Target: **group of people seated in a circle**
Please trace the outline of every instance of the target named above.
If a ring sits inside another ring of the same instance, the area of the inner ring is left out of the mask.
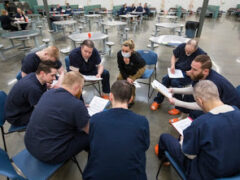
[[[65,72],[59,58],[59,51],[57,47],[51,46],[41,51],[29,54],[22,60],[22,79],[17,82],[9,92],[5,106],[5,119],[10,123],[16,126],[27,126],[25,137],[25,146],[32,155],[43,162],[54,164],[67,161],[83,150],[89,153],[88,161],[83,173],[83,179],[112,179],[116,180],[129,179],[147,179],[146,168],[146,153],[150,144],[150,130],[147,118],[128,109],[134,104],[135,94],[134,81],[142,76],[146,68],[146,63],[139,53],[135,49],[134,41],[130,40],[123,42],[121,49],[117,54],[118,76],[116,81],[110,86],[109,78],[110,74],[101,63],[101,57],[92,40],[84,40],[80,46],[72,50],[69,56],[71,72]],[[212,179],[232,176],[240,172],[240,158],[238,154],[240,149],[240,120],[240,96],[235,87],[224,77],[212,68],[212,61],[205,51],[200,48],[196,40],[192,39],[185,43],[181,44],[173,50],[173,54],[171,58],[171,72],[174,73],[177,69],[182,71],[183,78],[173,79],[167,75],[163,77],[162,82],[174,96],[168,99],[170,103],[176,106],[175,110],[170,110],[169,114],[183,114],[177,119],[170,119],[170,123],[178,121],[187,116],[191,117],[193,121],[191,125],[184,130],[182,135],[176,138],[168,134],[162,134],[155,148],[155,152],[160,160],[167,161],[163,152],[168,152],[182,169],[188,179]],[[92,75],[102,78],[102,97],[111,101],[112,107],[90,117],[82,95],[84,84],[84,75]],[[163,101],[163,96],[159,93],[150,107],[153,113],[158,109]],[[57,74],[59,74],[58,83],[51,85]],[[163,121],[159,115],[158,119]],[[165,161],[165,165],[170,164]]]

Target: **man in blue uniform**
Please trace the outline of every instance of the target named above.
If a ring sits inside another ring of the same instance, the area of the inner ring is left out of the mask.
[[[101,63],[101,59],[99,54],[97,50],[94,46],[94,45],[93,41],[89,40],[84,40],[80,47],[75,49],[71,51],[70,56],[69,54],[70,66],[71,66],[78,69],[81,74],[86,75],[94,75],[98,78],[102,78],[102,89],[103,93],[102,97],[107,99],[110,91],[109,77],[109,73],[108,71],[104,69],[103,65]]]
[[[132,85],[125,80],[118,80],[111,86],[110,100],[112,103],[112,109],[99,113],[91,117],[90,124],[90,131],[89,135],[90,139],[90,154],[87,165],[83,174],[83,179],[86,180],[90,179],[105,180],[109,179],[120,180],[126,179],[137,180],[147,180],[145,169],[146,165],[146,160],[145,153],[149,147],[149,129],[148,120],[143,116],[134,113],[128,110],[128,104],[131,100],[132,92]]]
[[[194,102],[194,98],[191,94],[193,93],[193,88],[198,81],[199,83],[199,80],[209,80],[211,81],[217,86],[221,100],[224,104],[233,105],[239,108],[240,108],[240,96],[237,91],[235,87],[225,78],[221,75],[212,69],[212,63],[210,57],[206,55],[198,55],[193,61],[191,65],[191,70],[186,73],[191,77],[192,81],[193,79],[192,86],[193,87],[179,88],[172,88],[172,92],[176,94],[185,94],[183,100],[184,101],[179,100],[175,98],[170,99],[170,102],[175,105],[179,107],[183,107],[180,109],[185,113],[189,113],[190,117],[194,119],[200,115],[203,114],[200,107]]]
[[[32,72],[36,72],[37,69],[40,62],[47,61],[52,61],[57,63],[57,65],[58,73],[60,74],[64,72],[64,70],[62,66],[62,64],[59,60],[59,52],[58,48],[54,46],[51,46],[35,53],[30,53],[24,57],[24,58],[22,61],[21,73],[22,77],[23,77]]]
[[[6,101],[5,108],[5,119],[10,123],[13,125],[18,126],[22,126],[27,124],[29,120],[33,110],[35,106],[38,102],[43,93],[47,90],[46,83],[50,83],[51,84],[54,79],[55,79],[57,71],[57,67],[56,63],[49,61],[45,61],[47,62],[41,62],[38,67],[36,73],[31,73],[17,82],[13,87],[9,93]]]
[[[172,73],[175,73],[175,69],[179,69],[183,72],[184,78],[171,78],[167,75],[164,76],[161,83],[167,87],[178,87],[178,88],[182,87],[191,83],[191,78],[186,75],[186,71],[190,70],[191,69],[191,65],[192,61],[199,55],[204,54],[206,53],[199,47],[198,48],[198,43],[196,40],[192,39],[186,43],[180,44],[177,48],[173,50],[173,54],[171,58],[171,67],[170,69]],[[162,94],[158,93],[157,95],[158,96],[154,98],[154,101],[151,106],[150,109],[154,111],[158,109],[160,105],[163,101],[164,100],[164,96]],[[169,114],[175,115],[180,113],[181,112],[177,109],[173,109],[169,111]],[[182,99],[182,95],[175,95],[176,98],[181,99]]]
[[[88,136],[89,122],[89,117],[88,112],[83,102],[78,99],[81,94],[84,83],[84,79],[80,73],[72,71],[65,74],[64,77],[61,88],[48,90],[42,97],[33,112],[25,134],[25,144],[28,151],[35,157],[44,162],[56,164],[68,160],[83,150],[88,150],[89,144]]]
[[[168,151],[172,157],[176,160],[177,164],[183,169],[186,175],[188,180],[212,179],[232,176],[240,172],[240,158],[239,154],[240,144],[240,135],[239,131],[240,127],[240,123],[239,119],[240,115],[240,110],[236,107],[225,104],[220,100],[218,87],[210,80],[202,80],[194,86],[194,97],[199,106],[207,113],[194,120],[190,126],[183,131],[183,135],[180,142],[175,138],[168,134],[161,135],[159,142],[159,157],[161,160],[164,156],[164,151]]]

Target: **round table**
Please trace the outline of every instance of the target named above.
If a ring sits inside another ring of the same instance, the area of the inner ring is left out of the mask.
[[[106,21],[108,22],[104,22],[100,23],[102,24],[102,32],[104,32],[104,27],[107,26],[125,26],[128,24],[126,22],[118,21]]]
[[[58,26],[63,26],[63,32],[65,38],[65,30],[64,26],[73,26],[74,27],[74,31],[76,31],[76,27],[75,24],[77,24],[77,21],[73,20],[66,20],[64,21],[54,21],[53,24],[55,24],[57,26],[57,30],[58,30]]]
[[[158,44],[163,45],[174,47],[175,47],[182,43],[185,43],[191,39],[175,35],[160,35],[162,36],[154,37],[153,36],[149,38],[149,40],[151,43],[151,47],[152,51],[154,49],[153,46],[154,48],[154,43]]]
[[[99,18],[102,16],[99,14],[86,14],[84,15],[87,19],[89,24],[89,31],[91,31],[91,23],[90,18],[93,18],[91,19],[95,18]]]
[[[73,43],[73,45],[76,49],[76,42],[81,42],[87,39],[89,39],[93,41],[96,40],[103,40],[104,51],[105,53],[105,41],[108,37],[109,36],[105,34],[100,32],[90,32],[89,33],[91,33],[91,38],[88,37],[88,33],[89,32],[84,32],[86,33],[75,33],[68,36],[72,41]]]
[[[176,22],[176,21],[178,18],[178,16],[174,16],[166,15],[167,16],[162,15],[157,17],[158,19],[158,23],[160,23],[160,19],[165,18],[170,20],[174,22]]]
[[[16,31],[3,33],[1,36],[3,38],[9,39],[10,41],[12,46],[8,47],[8,49],[14,48],[20,46],[20,45],[24,45],[25,47],[25,44],[21,44],[15,45],[13,41],[15,39],[23,39],[34,38],[35,47],[39,47],[39,45],[37,37],[40,33],[38,30],[25,30],[21,31]]]
[[[177,29],[175,28],[180,28],[181,33],[184,26],[183,24],[177,23],[158,23],[156,24],[155,25],[155,37],[157,35],[158,29],[159,28],[167,28],[173,30]]]

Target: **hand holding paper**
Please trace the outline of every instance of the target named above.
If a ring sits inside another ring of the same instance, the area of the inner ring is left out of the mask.
[[[153,88],[157,90],[162,94],[168,98],[172,98],[172,94],[169,92],[168,88],[167,88],[162,84],[156,80],[154,80],[151,84]]]
[[[182,71],[178,69],[175,69],[174,73],[172,73],[172,69],[168,68],[168,76],[171,78],[183,78],[184,77]]]

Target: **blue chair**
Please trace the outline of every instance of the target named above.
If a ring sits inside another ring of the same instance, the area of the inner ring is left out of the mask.
[[[22,126],[18,127],[11,125],[7,133],[6,131],[5,133],[4,128],[5,127],[3,127],[6,120],[5,121],[4,114],[4,107],[6,100],[7,96],[5,92],[4,91],[0,91],[0,125],[2,136],[4,146],[4,150],[7,152],[6,142],[5,139],[5,135],[15,132],[20,132],[25,130],[26,128],[26,126]]]
[[[176,171],[182,180],[187,180],[187,179],[183,170],[182,169],[172,157],[169,153],[168,151],[163,152],[165,153],[165,157],[167,158],[162,160],[162,161],[160,165],[156,176],[156,180],[158,179],[158,176],[162,166],[166,159],[168,160],[169,160],[169,161]],[[240,180],[240,173],[236,175],[231,177],[219,178],[214,179],[216,180]]]
[[[158,58],[157,54],[153,51],[149,50],[137,50],[137,51],[144,60],[145,60],[146,64],[146,65],[150,66],[154,66],[154,68],[146,68],[145,72],[144,73],[140,79],[149,79],[149,82],[148,83],[142,82],[138,82],[140,83],[148,85],[148,98],[150,98],[153,92],[153,89],[151,93],[150,94],[151,80],[153,73],[156,80],[157,73],[156,75],[156,66]]]
[[[19,71],[16,76],[16,79],[19,80],[22,78],[21,71]]]
[[[27,149],[22,150],[22,151],[12,158],[13,161],[16,165],[23,173],[29,180],[46,180],[50,178],[53,173],[57,171],[64,163],[54,164],[49,164],[41,161],[32,156],[27,150]],[[75,162],[82,176],[82,171],[75,157],[72,158],[74,164]]]
[[[11,179],[18,180],[24,180],[26,179],[17,174],[11,163],[11,159],[10,161],[8,154],[5,151],[0,148],[0,175],[6,176],[7,177]]]
[[[101,96],[101,92],[100,83],[102,81],[84,81],[87,83],[83,86],[90,86],[91,85],[96,89],[100,96]],[[65,59],[65,64],[67,72],[71,71],[70,70],[70,63],[69,56],[66,56]]]
[[[236,87],[237,91],[240,97],[240,85]]]

